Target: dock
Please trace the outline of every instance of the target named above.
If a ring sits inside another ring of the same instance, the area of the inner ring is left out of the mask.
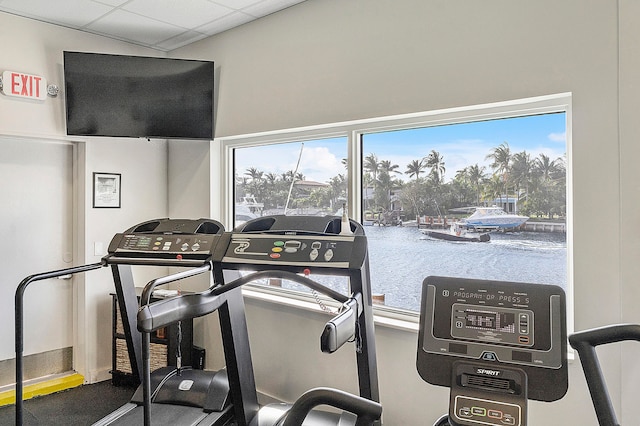
[[[562,222],[537,222],[529,220],[513,230],[535,232],[554,232],[566,233],[566,223]],[[452,224],[458,220],[454,218],[423,216],[418,216],[413,224],[414,227],[416,224],[419,229],[446,229]],[[404,226],[411,226],[408,222]]]
[[[524,231],[539,232],[557,232],[566,233],[566,224],[562,222],[537,222],[527,221],[517,229]]]

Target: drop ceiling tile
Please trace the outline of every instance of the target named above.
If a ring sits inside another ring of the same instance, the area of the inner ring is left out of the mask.
[[[177,36],[160,42],[154,45],[156,48],[161,49],[166,51],[170,51],[187,45],[208,37],[209,35],[194,31],[187,31]]]
[[[209,2],[208,0],[191,0],[187,1],[165,0],[133,0],[122,7],[122,9],[155,19],[160,21],[167,22],[180,26],[186,29],[197,27],[222,17],[234,11],[224,6]]]
[[[255,5],[264,1],[265,0],[210,0],[208,1],[237,10],[240,10],[247,7]]]
[[[226,16],[209,24],[207,24],[197,28],[198,31],[206,34],[210,36],[227,30],[241,25],[251,21],[255,19],[254,17],[241,12],[236,12]]]
[[[84,26],[111,10],[108,6],[85,0],[67,0],[63,1],[39,0],[3,0],[0,4],[0,10],[5,10],[19,15],[75,28]]]
[[[117,7],[129,1],[130,0],[91,0],[97,3],[105,4],[113,7]]]
[[[121,10],[115,10],[114,12],[96,21],[86,28],[90,30],[119,39],[147,45],[153,45],[159,42],[181,34],[185,30],[179,27]]]
[[[258,18],[258,17],[262,17],[286,8],[305,1],[306,0],[268,0],[256,4],[243,9],[243,13],[244,12]]]

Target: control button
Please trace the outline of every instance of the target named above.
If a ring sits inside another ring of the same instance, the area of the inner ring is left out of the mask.
[[[168,251],[170,250],[170,246],[165,245],[165,246],[162,247],[163,252],[164,251]]]
[[[184,251],[188,250],[189,249],[189,245],[187,243],[183,243],[181,247],[181,250]]]
[[[311,243],[311,248],[314,249],[320,249],[321,247],[321,242],[316,242],[318,241]]]
[[[519,336],[518,339],[519,343],[525,344],[529,344],[530,341],[529,336]]]
[[[161,242],[157,241],[153,244],[156,246],[162,245],[161,244]]]
[[[329,249],[325,252],[324,257],[325,261],[329,261],[333,258],[333,254],[334,254],[332,249]]]
[[[279,253],[272,253],[268,256],[273,259],[277,259],[281,257],[281,254]]]
[[[297,252],[300,248],[301,246],[301,242],[299,241],[293,240],[289,240],[284,243],[284,248],[285,252],[289,253],[293,253]]]
[[[279,241],[274,241],[273,245],[277,247],[281,247],[284,246],[285,243],[283,241],[277,240]]]
[[[191,248],[192,248],[192,251],[196,251],[199,250],[200,246],[198,243],[194,243]]]
[[[312,251],[310,253],[310,259],[311,261],[315,261],[317,258],[319,254],[318,250],[316,249],[312,249]]]
[[[516,419],[510,415],[506,414],[504,418],[501,421],[502,424],[510,426],[515,425],[516,425]]]
[[[194,383],[194,381],[192,380],[182,380],[179,385],[178,388],[179,390],[184,391],[189,391],[192,387]]]
[[[471,409],[471,413],[475,416],[485,417],[487,413],[487,411],[485,408],[481,407],[472,407]]]
[[[473,417],[473,415],[470,408],[468,407],[461,407],[458,412],[458,416],[462,418],[469,418]]]
[[[455,324],[456,328],[460,328],[459,329],[463,328],[464,324],[463,322],[458,320]]]
[[[502,411],[489,409],[488,412],[488,418],[501,419],[503,415]]]
[[[274,247],[270,250],[275,253],[279,253],[283,251],[283,248],[281,247]]]
[[[493,352],[486,351],[482,353],[481,358],[482,360],[489,361],[495,361],[498,359],[495,353]]]

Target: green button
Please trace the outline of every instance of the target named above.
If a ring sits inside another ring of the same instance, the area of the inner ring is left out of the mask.
[[[272,244],[274,244],[274,246],[279,247],[284,246],[284,242],[282,241],[276,241]]]

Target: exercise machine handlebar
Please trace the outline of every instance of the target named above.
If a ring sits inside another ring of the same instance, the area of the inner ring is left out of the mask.
[[[199,293],[189,294],[160,301],[141,307],[138,313],[138,327],[139,331],[148,333],[171,324],[177,321],[194,318],[206,315],[218,309],[222,302],[220,295],[253,281],[264,278],[275,278],[288,279],[309,287],[342,303],[348,302],[350,297],[327,288],[306,277],[291,272],[278,270],[273,270],[256,272],[239,278],[227,284],[214,287]]]
[[[207,262],[207,263],[199,267],[180,272],[166,276],[161,277],[151,280],[144,288],[141,295],[140,306],[148,305],[150,303],[153,292],[156,287],[184,279],[199,275],[212,270],[213,266],[211,262]]]
[[[569,343],[578,353],[600,426],[619,426],[609,395],[596,351],[596,346],[632,340],[640,341],[640,324],[619,324],[596,328],[575,333],[569,336]]]
[[[15,293],[15,337],[16,367],[16,425],[21,426],[23,423],[23,363],[24,338],[24,294],[27,288],[31,283],[47,279],[56,278],[101,268],[107,265],[106,261],[103,258],[102,262],[68,268],[31,275],[22,280],[18,286]]]
[[[370,425],[381,417],[382,411],[382,407],[380,403],[336,389],[322,387],[309,390],[299,397],[288,412],[284,421],[283,426],[301,426],[309,412],[315,407],[322,405],[328,405],[346,411],[353,413],[357,416],[356,426],[361,426]]]

